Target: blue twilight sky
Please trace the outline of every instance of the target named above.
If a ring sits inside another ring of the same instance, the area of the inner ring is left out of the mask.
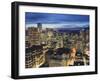
[[[86,25],[89,25],[89,15],[81,15],[67,14],[61,14],[47,13],[40,13],[26,12],[25,15],[25,21],[26,27],[32,26],[36,26],[37,23],[40,23],[45,24],[46,28],[48,24],[48,27],[54,27],[52,26],[57,27],[76,27],[74,26],[80,27],[78,26],[82,27]]]

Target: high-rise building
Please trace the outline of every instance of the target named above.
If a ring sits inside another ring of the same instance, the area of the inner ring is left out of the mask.
[[[41,65],[45,63],[45,54],[43,52],[43,47],[39,45],[33,45],[32,47],[28,48],[26,48],[25,61],[25,67],[28,68],[33,68],[37,67],[37,68],[41,66]]]
[[[40,44],[39,41],[40,33],[39,33],[37,28],[33,27],[29,27],[27,30],[28,36],[26,36],[27,42],[28,40],[31,46],[33,45],[37,45]]]
[[[41,23],[37,23],[38,32],[42,32],[42,24]]]

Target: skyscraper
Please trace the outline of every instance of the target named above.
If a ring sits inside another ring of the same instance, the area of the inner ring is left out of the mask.
[[[41,23],[37,23],[37,27],[39,32],[43,31],[42,30],[42,24]]]

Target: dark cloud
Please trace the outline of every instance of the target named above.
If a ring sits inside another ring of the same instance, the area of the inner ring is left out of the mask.
[[[54,23],[52,24],[56,23],[60,23],[73,22],[89,22],[89,16],[87,15],[79,15],[65,14],[61,14],[47,13],[36,13],[30,12],[26,12],[25,15],[25,20],[26,24],[31,23],[47,23],[51,24]]]

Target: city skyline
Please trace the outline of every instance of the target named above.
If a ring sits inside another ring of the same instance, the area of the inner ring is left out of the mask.
[[[50,67],[73,66],[81,66],[88,65],[90,64],[89,57],[90,54],[89,53],[90,49],[89,51],[89,16],[87,15],[82,15],[74,14],[76,15],[68,14],[62,14],[44,13],[40,13],[26,12],[25,19],[25,52],[26,50],[25,59],[25,67],[28,68],[35,68]]]
[[[49,67],[53,67],[70,66],[79,66],[88,65],[90,64],[89,59],[89,41],[89,28],[79,29],[79,27],[77,31],[72,29],[72,31],[64,28],[59,28],[56,32],[54,28],[47,28],[44,30],[43,31],[43,27],[42,23],[38,23],[37,26],[38,27],[31,27],[26,29],[25,32],[26,32],[25,37],[25,47],[26,52],[25,56],[25,67],[28,68],[34,68]]]

